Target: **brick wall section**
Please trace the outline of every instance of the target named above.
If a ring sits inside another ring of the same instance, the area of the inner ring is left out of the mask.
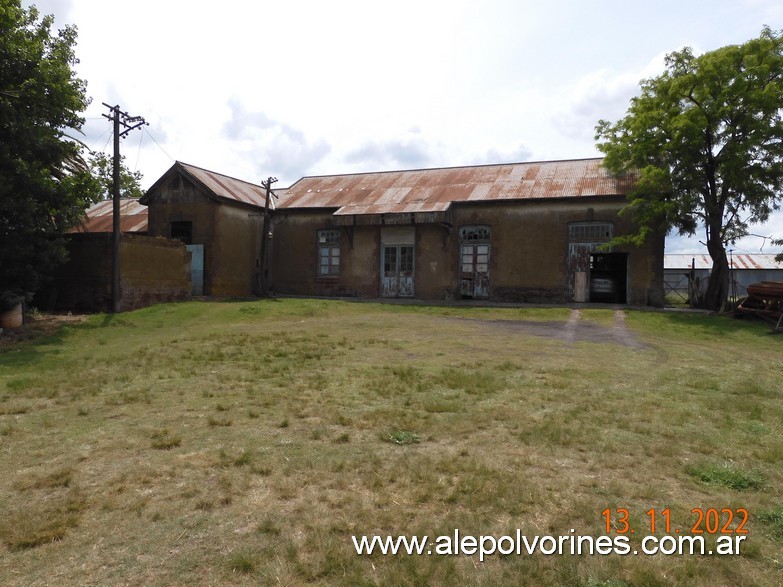
[[[126,311],[164,302],[183,301],[191,298],[191,284],[189,276],[190,254],[181,242],[168,239],[131,235],[123,235],[120,251],[121,259],[120,263],[122,288],[121,309]]]
[[[122,292],[121,309],[126,311],[162,302],[180,301],[190,299],[191,286],[189,275],[190,254],[179,241],[135,235],[122,235],[120,254]],[[98,312],[111,310],[112,250],[112,235],[104,233],[71,234],[68,245],[70,259],[57,270],[53,282],[37,296],[35,304],[44,309],[79,312]]]

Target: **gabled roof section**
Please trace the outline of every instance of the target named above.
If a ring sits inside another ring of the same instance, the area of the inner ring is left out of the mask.
[[[162,177],[151,186],[141,201],[145,204],[149,203],[152,193],[174,173],[180,173],[203,188],[210,197],[248,205],[264,209],[266,196],[266,191],[264,187],[259,185],[177,161]],[[275,205],[274,198],[270,198],[270,209],[274,209]]]
[[[417,170],[368,173],[330,176],[304,177],[289,188],[278,204],[278,209],[319,208],[337,209],[335,215],[359,215],[398,214],[445,211],[454,203],[503,201],[600,196],[625,196],[632,190],[634,182],[632,177],[615,178],[601,166],[602,158],[564,161],[535,162]]]
[[[97,203],[86,210],[84,216],[79,223],[67,232],[73,233],[109,233],[113,231],[113,200],[105,200]],[[131,198],[122,198],[120,205],[120,230],[124,233],[146,233],[148,229],[148,207],[141,204],[139,200]]]

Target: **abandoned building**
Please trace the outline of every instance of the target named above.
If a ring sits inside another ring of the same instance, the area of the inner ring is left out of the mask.
[[[170,248],[163,264],[146,257],[148,275],[161,282],[160,270],[171,271],[177,299],[194,296],[243,297],[267,293],[313,296],[347,296],[364,298],[469,299],[532,303],[597,302],[662,305],[664,235],[657,235],[641,247],[604,248],[614,236],[628,233],[634,228],[629,217],[618,215],[634,182],[631,177],[615,178],[602,168],[600,158],[306,177],[268,198],[266,188],[177,161],[139,200],[124,207],[123,231],[146,232],[144,247]],[[108,203],[100,203],[102,213],[85,219],[83,240],[110,230]],[[182,295],[181,274],[184,262],[186,278],[187,296]],[[129,261],[136,272],[145,270],[137,262]],[[149,299],[163,299],[160,291]]]
[[[281,294],[374,297],[406,297],[424,299],[480,299],[515,302],[601,302],[662,305],[664,234],[653,238],[640,248],[601,248],[616,235],[626,234],[634,228],[628,216],[617,216],[632,186],[632,178],[615,178],[602,168],[600,159],[591,159],[352,174],[302,178],[281,194],[273,219],[269,283]]]
[[[245,297],[257,294],[261,267],[261,236],[266,193],[263,187],[177,161],[163,176],[154,183],[139,201],[149,208],[148,235],[155,237],[166,237],[184,242],[192,257],[192,269],[193,295],[205,295],[217,297]],[[274,211],[274,198],[270,198],[270,210]]]

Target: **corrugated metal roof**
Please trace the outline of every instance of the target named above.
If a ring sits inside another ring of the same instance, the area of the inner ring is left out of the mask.
[[[592,159],[491,165],[309,177],[303,178],[290,187],[278,204],[278,209],[303,208],[337,208],[336,215],[355,215],[445,211],[454,202],[496,201],[597,196],[625,196],[633,187],[633,177],[614,178],[601,165],[602,158]]]
[[[265,207],[266,189],[262,186],[187,164],[176,162],[180,167],[218,197],[236,201],[262,208]],[[274,198],[270,198],[270,208],[274,210],[275,204]]]
[[[84,218],[78,225],[68,231],[72,233],[98,233],[113,232],[113,200],[106,200],[97,203],[86,210]],[[148,208],[136,199],[128,198],[122,198],[120,205],[120,228],[123,233],[133,233],[148,232]]]
[[[713,265],[712,260],[709,255],[701,254],[664,254],[664,269],[681,269],[686,270],[691,268],[692,262],[695,262],[695,269],[700,270],[711,270]],[[775,261],[775,254],[735,254],[731,256],[734,269],[757,269],[761,270],[778,269],[783,269],[783,263],[779,263]]]

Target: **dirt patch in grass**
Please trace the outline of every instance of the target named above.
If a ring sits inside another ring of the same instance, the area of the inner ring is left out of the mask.
[[[489,328],[501,331],[517,333],[549,338],[569,343],[578,342],[606,343],[641,349],[649,348],[646,344],[638,340],[635,334],[629,331],[625,323],[625,311],[616,311],[614,324],[609,327],[584,319],[581,310],[576,309],[571,311],[568,321],[542,321],[508,320],[451,317],[443,318],[447,320],[461,320],[485,325]]]

